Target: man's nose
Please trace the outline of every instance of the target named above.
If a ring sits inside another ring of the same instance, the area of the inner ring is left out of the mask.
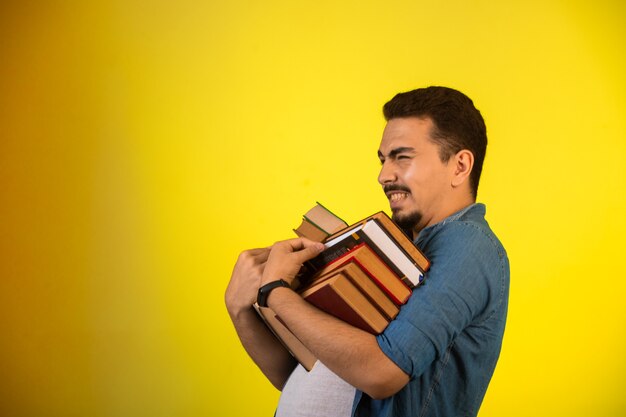
[[[393,164],[386,160],[382,165],[378,178],[378,182],[382,185],[393,183],[397,180],[397,176]]]

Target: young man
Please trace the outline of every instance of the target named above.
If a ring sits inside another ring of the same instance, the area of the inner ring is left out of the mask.
[[[399,94],[383,107],[387,122],[378,153],[382,166],[378,180],[389,200],[394,220],[413,236],[415,243],[432,262],[423,285],[415,289],[410,299],[381,335],[374,336],[324,313],[306,302],[289,287],[303,262],[314,257],[323,249],[323,245],[299,238],[276,243],[271,248],[255,249],[243,252],[236,263],[225,297],[228,310],[243,346],[271,382],[282,391],[276,416],[476,416],[499,356],[505,324],[508,301],[509,267],[506,252],[484,219],[485,207],[475,202],[487,141],[485,126],[482,117],[469,98],[458,91],[442,87],[430,87]],[[257,317],[251,307],[260,287],[267,303],[319,360],[310,373],[297,364]]]

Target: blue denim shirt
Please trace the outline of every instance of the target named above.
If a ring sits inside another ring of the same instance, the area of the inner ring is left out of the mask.
[[[357,390],[353,412],[354,416],[416,416],[476,416],[493,373],[500,352],[507,313],[509,285],[509,263],[505,250],[484,219],[485,205],[474,204],[437,223],[422,230],[414,242],[432,262],[423,284],[416,288],[406,305],[402,307],[399,314],[377,338],[378,344],[388,357],[410,376],[410,382],[393,396],[382,400],[374,400]]]

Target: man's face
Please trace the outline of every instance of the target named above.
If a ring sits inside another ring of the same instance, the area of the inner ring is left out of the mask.
[[[439,154],[439,146],[430,140],[430,133],[434,123],[428,118],[407,117],[392,119],[386,124],[378,154],[382,164],[378,180],[389,200],[393,218],[403,229],[417,231],[440,220],[440,216],[445,207],[446,199],[451,188],[451,176],[454,163],[442,163]]]

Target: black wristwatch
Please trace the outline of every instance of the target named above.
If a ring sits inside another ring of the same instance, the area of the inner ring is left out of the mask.
[[[271,291],[279,287],[285,287],[290,288],[290,285],[284,280],[280,279],[280,280],[270,282],[260,287],[258,291],[257,302],[259,306],[263,307],[267,307],[267,299]]]

